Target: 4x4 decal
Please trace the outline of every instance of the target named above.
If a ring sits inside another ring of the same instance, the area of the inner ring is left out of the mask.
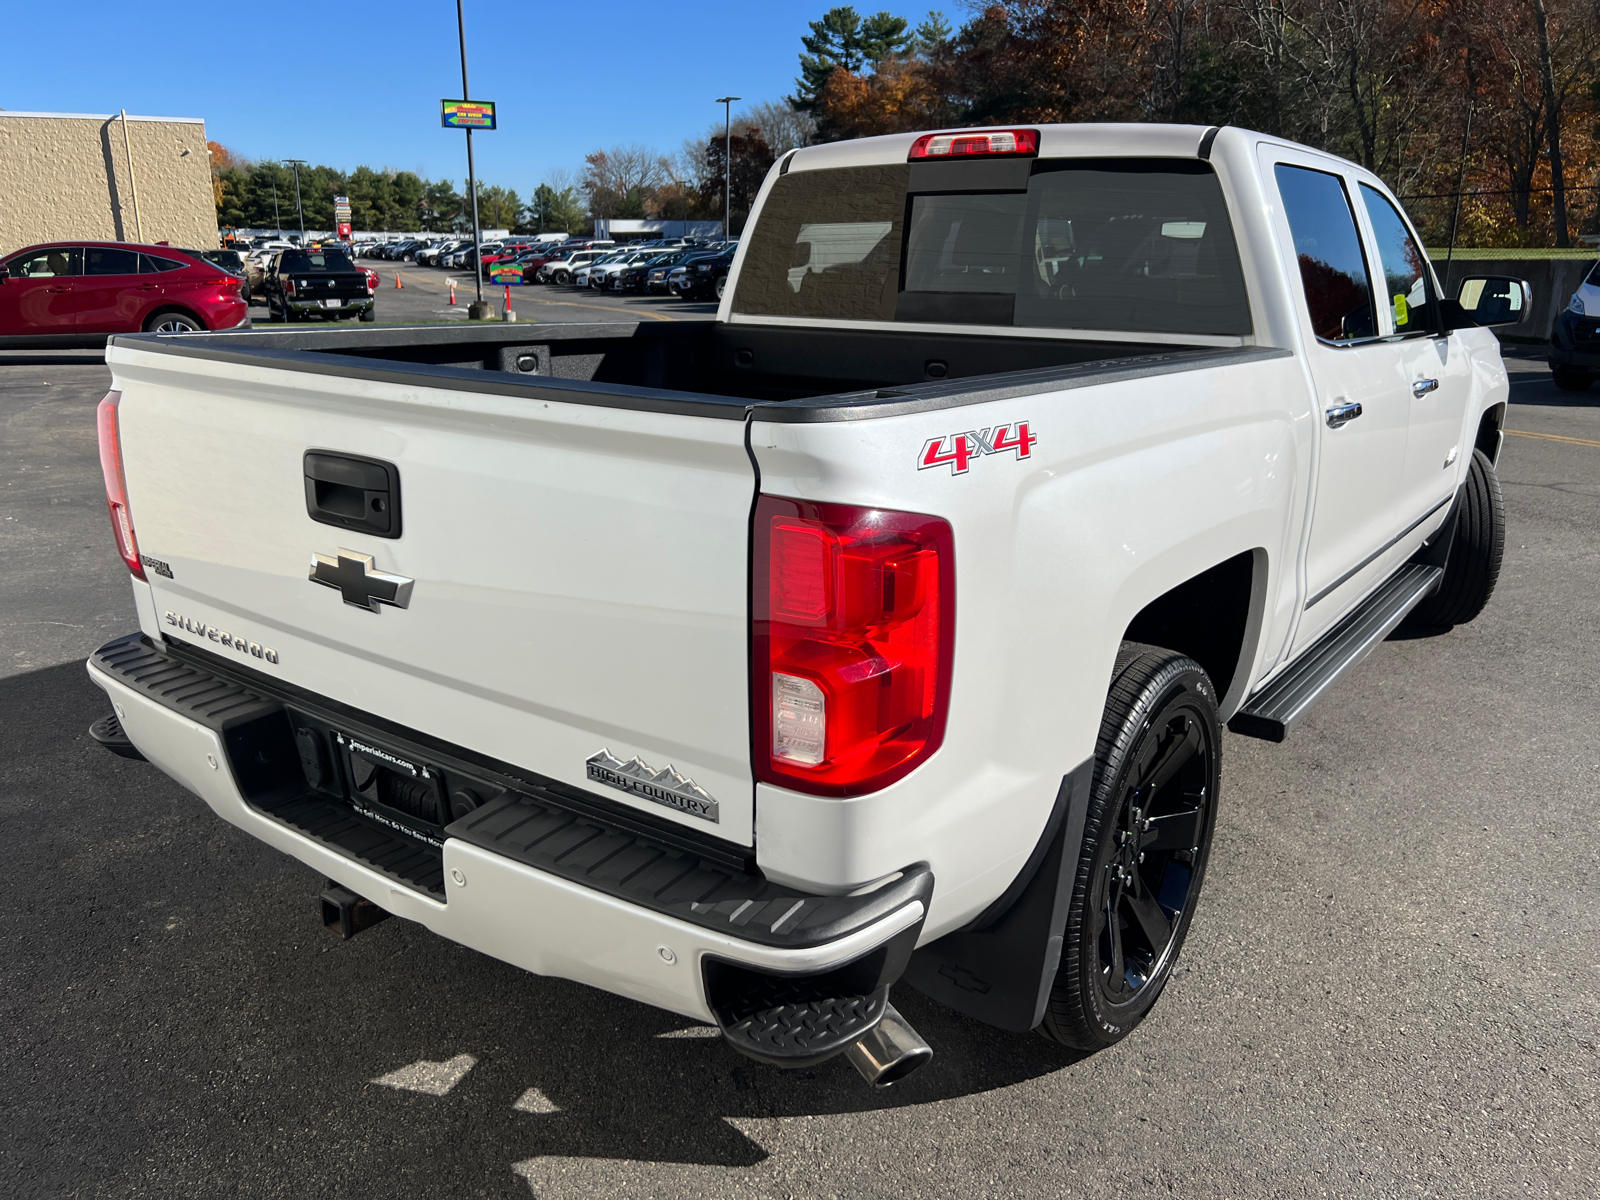
[[[921,452],[918,462],[918,470],[949,465],[952,476],[967,473],[973,458],[1014,451],[1019,460],[1029,458],[1037,437],[1029,432],[1029,422],[1022,421],[928,439]]]

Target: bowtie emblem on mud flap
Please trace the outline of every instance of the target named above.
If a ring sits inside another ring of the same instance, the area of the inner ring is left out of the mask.
[[[340,548],[335,557],[314,552],[308,578],[313,582],[339,591],[346,604],[377,613],[381,603],[403,609],[408,607],[414,582],[412,578],[376,570],[372,556]]]

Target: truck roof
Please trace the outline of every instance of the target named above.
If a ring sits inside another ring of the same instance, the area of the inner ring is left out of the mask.
[[[1239,128],[1183,124],[1131,123],[1019,123],[955,130],[924,130],[804,147],[792,153],[784,172],[856,166],[883,165],[907,162],[911,147],[918,137],[934,132],[973,133],[988,129],[1024,128],[1039,131],[1038,159],[1077,157],[1192,157],[1198,154],[1203,138],[1213,130],[1245,134],[1258,141],[1291,147],[1300,152],[1321,154],[1333,161],[1346,161],[1288,140]]]

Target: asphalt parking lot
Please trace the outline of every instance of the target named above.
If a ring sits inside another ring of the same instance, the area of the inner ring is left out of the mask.
[[[715,312],[715,302],[684,301],[670,295],[643,296],[547,285],[500,287],[483,284],[484,299],[493,303],[497,318],[504,311],[507,291],[518,321],[586,321],[616,319],[673,320],[688,315],[706,316]],[[467,320],[468,305],[477,297],[472,273],[363,258],[357,264],[377,271],[380,282],[376,297],[376,319],[379,324],[437,323],[442,320]],[[267,311],[259,297],[250,310],[253,323],[268,324]],[[456,284],[456,305],[450,305],[450,282]]]
[[[110,541],[96,453],[94,408],[110,377],[93,356],[0,355],[0,809],[2,814],[0,1178],[7,1196],[570,1196],[1593,1197],[1600,1193],[1600,859],[1591,833],[1599,800],[1600,392],[1560,394],[1539,362],[1517,360],[1502,466],[1510,533],[1498,595],[1478,622],[1431,636],[1399,635],[1380,648],[1281,746],[1229,737],[1218,831],[1205,894],[1179,971],[1145,1026],[1115,1049],[1087,1058],[957,1017],[902,987],[895,1002],[936,1049],[934,1064],[890,1093],[872,1093],[842,1061],[792,1075],[745,1061],[679,1018],[570,983],[527,975],[395,919],[340,944],[315,919],[318,876],[230,827],[150,766],[112,758],[85,735],[106,704],[82,667],[93,647],[134,627],[126,577]],[[659,300],[652,309],[674,317],[691,306]],[[559,304],[630,304],[563,295]]]

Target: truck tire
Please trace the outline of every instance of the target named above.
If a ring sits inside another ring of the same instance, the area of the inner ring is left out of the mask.
[[[1408,618],[1408,623],[1423,626],[1450,626],[1467,623],[1480,614],[1494,592],[1503,557],[1505,532],[1503,498],[1496,470],[1481,450],[1474,450],[1460,505],[1443,578],[1437,590],[1415,607]]]
[[[566,271],[556,271],[553,276],[554,282],[559,285],[565,285],[571,282],[571,274]]]
[[[1564,391],[1577,392],[1587,391],[1594,380],[1594,374],[1567,366],[1556,366],[1552,368],[1552,380],[1557,388]]]
[[[1215,690],[1204,669],[1191,658],[1166,649],[1128,641],[1118,653],[1099,735],[1084,835],[1067,914],[1060,963],[1039,1031],[1052,1040],[1083,1051],[1097,1051],[1120,1041],[1147,1015],[1172,973],[1193,916],[1211,846],[1220,777],[1220,728]]]
[[[360,311],[358,319],[362,322],[368,323],[375,322],[375,309],[370,306]]]

